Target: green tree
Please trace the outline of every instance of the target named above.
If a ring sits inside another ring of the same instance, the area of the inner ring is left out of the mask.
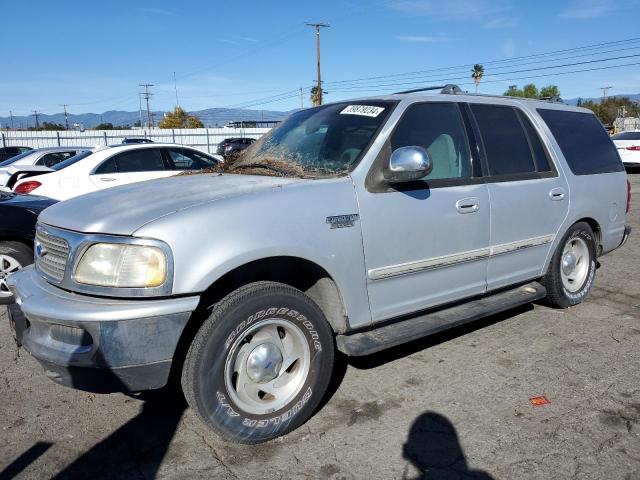
[[[640,106],[632,101],[627,97],[609,97],[598,102],[590,101],[585,101],[580,105],[593,111],[604,125],[612,125],[616,118],[622,116],[623,110],[626,117],[640,117]]]
[[[560,93],[559,88],[555,85],[551,85],[541,88],[540,93],[540,97],[543,98],[548,98],[559,97]]]
[[[165,129],[176,128],[203,128],[204,126],[199,117],[194,115],[190,115],[183,109],[179,106],[176,106],[173,112],[167,113],[158,126]]]
[[[63,125],[51,122],[48,122],[44,121],[40,129],[42,130],[49,131],[62,131],[66,129]]]
[[[516,85],[512,85],[504,92],[504,96],[531,98],[537,98],[537,99],[557,96],[558,98],[560,95],[560,91],[558,87],[554,85],[551,85],[543,87],[539,90],[535,84],[532,83],[524,85],[523,89],[519,89]]]
[[[477,94],[478,92],[480,83],[481,83],[484,73],[484,69],[483,65],[479,64],[475,64],[472,69],[471,77],[473,80],[475,84],[475,90]]]
[[[310,90],[310,99],[313,106],[318,106],[319,104],[318,88],[317,86],[313,86]]]
[[[114,129],[114,125],[113,124],[109,122],[110,123],[101,123],[95,126],[94,129],[95,130],[112,130]]]

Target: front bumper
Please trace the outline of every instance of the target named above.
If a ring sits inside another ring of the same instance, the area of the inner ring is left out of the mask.
[[[122,391],[137,391],[160,388],[167,383],[173,357],[183,329],[199,301],[197,296],[179,298],[126,300],[102,298],[71,293],[49,284],[30,266],[8,277],[7,282],[16,302],[8,306],[8,314],[18,342],[42,364],[48,376],[58,383],[78,389],[99,392]]]

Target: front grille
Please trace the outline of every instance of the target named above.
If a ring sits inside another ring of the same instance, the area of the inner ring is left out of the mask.
[[[60,237],[48,234],[43,231],[38,230],[36,234],[36,262],[40,271],[55,281],[62,281],[64,277],[69,253],[69,246],[66,240]]]

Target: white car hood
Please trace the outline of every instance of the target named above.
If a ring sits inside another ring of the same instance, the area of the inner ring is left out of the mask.
[[[301,179],[263,176],[207,174],[194,174],[129,184],[84,195],[56,204],[44,211],[39,218],[39,222],[56,227],[79,232],[125,235],[131,235],[142,226],[159,218],[192,207],[224,198],[246,194],[259,190],[280,187],[287,184],[305,181]]]

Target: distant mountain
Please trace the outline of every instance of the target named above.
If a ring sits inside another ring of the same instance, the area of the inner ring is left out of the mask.
[[[640,101],[640,94],[617,94],[615,95],[610,95],[610,97],[617,97],[615,98],[627,97],[633,101]],[[599,104],[603,97],[592,97],[586,98],[580,98],[584,102],[588,101],[592,101]],[[564,99],[565,103],[576,106],[579,98],[573,98],[571,99]]]
[[[213,108],[202,110],[188,113],[199,116],[206,127],[223,126],[232,121],[260,121],[281,120],[287,116],[289,112],[262,110]],[[132,112],[122,111],[108,111],[100,114],[96,113],[69,114],[68,119],[70,125],[79,124],[87,128],[92,128],[101,123],[112,123],[115,127],[128,125],[132,126],[135,122],[139,121],[140,115],[139,111]],[[31,116],[13,116],[13,122],[14,128],[26,128],[35,126],[35,117]],[[39,115],[40,124],[47,122],[64,125],[65,120],[63,112],[50,115],[44,114]],[[0,117],[0,128],[11,127],[11,117]],[[155,125],[164,117],[165,111],[154,111],[153,116]],[[146,123],[146,111],[143,111],[143,123]]]

